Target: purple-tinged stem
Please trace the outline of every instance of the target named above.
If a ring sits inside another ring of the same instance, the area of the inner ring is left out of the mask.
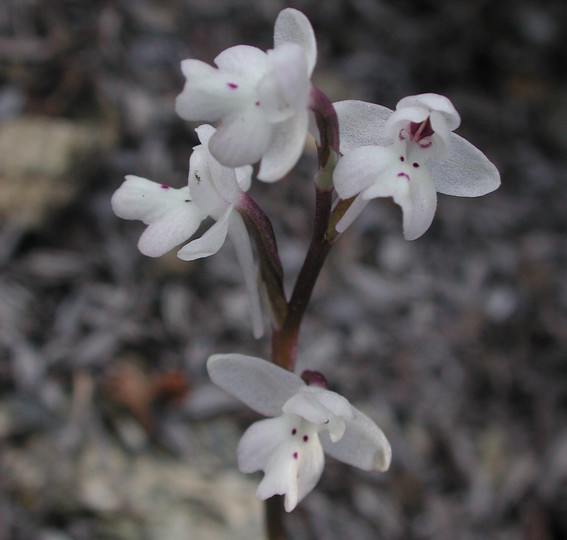
[[[315,178],[316,203],[313,236],[304,262],[297,279],[290,299],[287,305],[287,313],[279,328],[274,327],[272,339],[272,361],[282,368],[293,371],[296,359],[299,330],[316,282],[331,245],[327,237],[333,197],[333,185],[332,176],[339,154],[339,129],[336,111],[327,96],[313,86],[310,95],[309,107],[314,114],[319,134],[317,145],[319,169]]]
[[[319,141],[317,141],[318,161],[319,169],[315,181],[319,188],[333,190],[332,175],[339,153],[339,127],[336,112],[332,104],[325,94],[314,87],[311,88],[309,107],[314,115],[318,130],[319,136]]]
[[[272,340],[272,361],[281,367],[293,371],[296,359],[297,344],[300,326],[318,277],[331,245],[326,236],[329,220],[332,201],[332,191],[325,191],[316,186],[316,207],[313,237],[303,265],[299,274],[288,305],[287,315],[281,328],[274,330]]]

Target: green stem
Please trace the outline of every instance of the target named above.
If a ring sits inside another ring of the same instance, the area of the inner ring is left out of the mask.
[[[356,196],[346,199],[339,199],[337,203],[332,211],[329,221],[327,232],[327,237],[330,243],[334,243],[340,234],[335,228],[337,224],[345,214],[352,204],[356,198]]]

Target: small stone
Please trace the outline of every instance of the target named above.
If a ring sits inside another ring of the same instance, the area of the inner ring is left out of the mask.
[[[8,120],[0,125],[0,215],[6,220],[14,219],[28,226],[38,226],[54,210],[64,207],[74,200],[81,188],[81,175],[85,165],[89,163],[96,153],[113,146],[115,139],[114,129],[109,125],[75,122],[69,120],[44,117],[27,116]]]

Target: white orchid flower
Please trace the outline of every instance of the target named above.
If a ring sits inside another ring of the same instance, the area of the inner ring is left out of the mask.
[[[284,504],[286,511],[290,512],[316,486],[324,467],[324,452],[345,463],[370,471],[383,471],[389,468],[391,457],[391,448],[385,436],[375,423],[353,406],[343,397],[319,385],[322,377],[312,377],[314,384],[308,385],[298,376],[262,359],[236,354],[218,354],[208,358],[207,367],[210,377],[214,383],[256,411],[271,418],[259,421],[250,426],[240,440],[237,451],[239,469],[246,474],[262,470],[265,474],[257,489],[256,496],[263,500],[277,494],[285,495]]]
[[[223,245],[227,236],[233,241],[237,257],[241,266],[248,292],[254,336],[259,337],[263,334],[262,316],[251,244],[244,222],[237,209],[243,195],[250,185],[252,166],[230,169],[218,163],[208,150],[208,143],[215,130],[212,126],[203,125],[196,128],[201,144],[195,147],[190,159],[188,187],[177,189],[135,176],[127,176],[125,181],[112,197],[112,207],[118,217],[143,221],[148,226],[139,240],[138,247],[143,254],[153,257],[160,256],[186,241],[195,233],[203,220],[208,216],[217,221],[199,238],[191,241],[178,251],[177,256],[183,260],[190,261],[215,254]]]
[[[358,101],[345,101],[334,104],[339,121],[342,157],[336,167],[333,179],[337,193],[343,199],[356,198],[336,227],[338,232],[344,232],[372,198],[391,197],[402,208],[404,237],[409,241],[418,238],[428,229],[433,219],[437,204],[437,192],[448,195],[474,197],[489,193],[500,186],[500,176],[496,168],[483,153],[466,140],[451,132],[460,125],[460,117],[450,101],[446,97],[429,93],[404,98],[398,103],[395,111],[379,105]]]
[[[138,241],[138,248],[142,254],[152,257],[159,257],[190,238],[195,232],[206,215],[191,199],[189,187],[185,187],[178,189],[133,175],[127,175],[125,180],[118,190],[114,193],[111,202],[114,213],[120,218],[132,220],[140,220],[148,225]]]
[[[311,86],[310,77],[316,62],[317,48],[313,30],[307,17],[295,9],[287,8],[280,12],[275,23],[274,36],[274,49],[266,52],[251,46],[241,45],[228,48],[214,59],[217,69],[197,59],[184,60],[181,65],[186,81],[185,87],[176,100],[176,111],[185,120],[219,122],[218,130],[211,139],[209,149],[218,161],[229,167],[237,167],[261,161],[257,178],[267,182],[273,182],[283,177],[297,162],[303,150],[308,129],[308,105]]]

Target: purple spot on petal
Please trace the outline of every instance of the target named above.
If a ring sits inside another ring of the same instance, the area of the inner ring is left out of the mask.
[[[260,106],[260,101],[256,101],[255,104],[256,106]]]
[[[410,178],[408,174],[401,172],[397,174],[397,177],[405,177],[409,182],[410,180]]]
[[[294,452],[293,454],[293,458],[297,460],[298,458],[298,452]]]
[[[405,161],[405,158],[402,156],[400,156],[400,161],[403,162]]]
[[[419,163],[415,162],[414,161],[413,166],[414,168],[418,168],[419,167]]]
[[[168,190],[169,188],[169,186],[165,185],[162,184],[161,187],[161,189]]]
[[[229,82],[228,84],[227,82],[227,86],[231,89],[234,90],[238,88],[238,85],[234,83]]]
[[[295,428],[293,428],[291,432],[292,436],[296,434],[297,433],[297,429]]]
[[[306,435],[303,436],[303,441],[306,442],[308,441],[309,437]]]

